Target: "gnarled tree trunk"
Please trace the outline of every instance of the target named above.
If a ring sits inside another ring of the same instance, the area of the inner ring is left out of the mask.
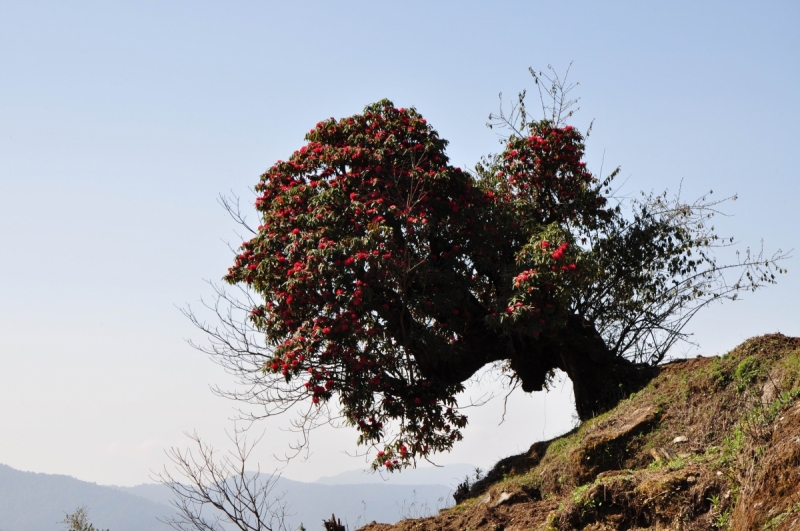
[[[604,340],[592,324],[577,315],[570,315],[558,332],[537,337],[522,334],[507,336],[496,330],[477,326],[470,330],[456,348],[430,352],[420,349],[415,356],[422,373],[431,380],[445,384],[462,383],[487,364],[502,360],[509,360],[511,368],[520,379],[524,392],[542,391],[554,369],[563,370],[572,381],[577,412],[580,420],[587,420],[616,406],[620,400],[641,389],[658,373],[658,368],[645,364],[635,364],[609,350]]]
[[[542,390],[552,369],[562,369],[572,381],[576,408],[580,420],[586,420],[613,408],[624,398],[644,387],[658,372],[658,368],[645,364],[635,364],[611,352],[600,335],[592,325],[579,316],[573,315],[568,318],[566,326],[552,337],[544,337],[531,341],[515,339],[511,365],[522,381],[522,390],[529,392]]]

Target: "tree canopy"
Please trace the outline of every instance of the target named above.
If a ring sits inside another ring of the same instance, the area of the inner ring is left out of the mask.
[[[255,205],[262,222],[242,245],[224,280],[242,287],[245,299],[230,298],[222,289],[219,294],[248,315],[243,321],[217,307],[223,328],[197,323],[213,336],[210,352],[251,387],[229,396],[262,405],[270,415],[307,401],[308,407],[299,424],[305,428],[334,411],[359,432],[359,444],[378,447],[373,467],[399,469],[435,452],[450,450],[468,421],[455,399],[468,379],[491,364],[528,392],[547,388],[557,368],[565,371],[573,381],[578,414],[585,419],[606,409],[650,377],[691,316],[704,305],[774,281],[775,260],[747,254],[734,264],[718,265],[710,251],[722,242],[708,223],[718,203],[704,197],[689,205],[664,193],[616,204],[609,185],[617,172],[603,178],[590,173],[584,161],[584,138],[577,129],[554,120],[532,121],[506,139],[501,154],[485,158],[470,172],[451,166],[445,151],[447,144],[415,109],[398,108],[384,99],[347,118],[321,121],[306,136],[306,144],[260,176]],[[736,281],[724,278],[727,269],[736,269]]]

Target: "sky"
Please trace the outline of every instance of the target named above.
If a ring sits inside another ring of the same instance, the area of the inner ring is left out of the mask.
[[[535,90],[527,68],[570,70],[581,102],[572,124],[584,131],[594,119],[585,161],[595,173],[621,167],[620,194],[669,189],[691,199],[713,189],[714,197],[739,196],[723,208],[730,215],[716,220],[720,234],[736,236],[740,248],[800,249],[796,153],[800,120],[800,5],[795,2],[677,1],[666,3],[624,1],[360,2],[177,1],[0,1],[0,462],[27,471],[65,474],[104,484],[131,485],[146,482],[168,462],[163,450],[188,445],[185,432],[195,432],[219,449],[227,449],[236,406],[210,392],[211,386],[234,388],[233,378],[187,343],[204,339],[179,310],[208,300],[233,258],[226,242],[239,245],[236,226],[217,201],[220,194],[240,196],[248,209],[259,174],[303,145],[303,135],[322,118],[350,116],[382,97],[419,110],[449,143],[452,164],[471,168],[481,155],[498,151],[497,134],[484,126],[490,113],[498,110],[498,93],[512,99],[521,89]],[[469,463],[482,467],[570,429],[575,420],[568,381],[547,393],[511,395],[502,425],[503,397],[471,411],[464,440],[436,463]],[[709,307],[689,325],[700,348],[674,351],[673,356],[724,353],[751,336],[776,332],[800,336],[800,270],[792,258],[778,283],[732,304]],[[251,436],[264,435],[252,457],[265,471],[279,468],[287,478],[307,481],[366,466],[356,451],[354,430],[321,429],[313,434],[309,454],[285,464],[279,460],[295,437],[286,431],[291,417],[279,417],[253,426]],[[473,398],[503,391],[486,381],[470,391]]]

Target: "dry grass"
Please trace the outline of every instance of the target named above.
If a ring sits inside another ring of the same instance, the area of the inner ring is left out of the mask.
[[[370,524],[363,531],[406,530],[589,530],[676,529],[693,530],[731,529],[800,530],[800,400],[800,339],[775,334],[750,339],[722,358],[697,358],[667,364],[646,388],[620,403],[615,409],[554,440],[534,444],[527,452],[501,460],[481,481],[472,486],[469,500],[432,518],[404,521],[394,525]]]

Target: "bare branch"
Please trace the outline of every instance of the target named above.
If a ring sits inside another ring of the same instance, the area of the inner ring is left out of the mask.
[[[272,495],[279,476],[273,475],[262,478],[259,469],[254,472],[246,472],[246,463],[253,449],[260,439],[249,445],[236,429],[231,439],[236,448],[220,458],[216,457],[214,449],[202,441],[197,434],[187,435],[195,444],[195,450],[173,448],[166,452],[177,470],[177,479],[166,469],[154,479],[170,488],[176,498],[171,502],[178,510],[178,515],[161,520],[178,531],[223,531],[228,528],[224,524],[231,524],[241,531],[283,531],[287,529],[284,519],[286,506],[282,499],[283,495]]]

